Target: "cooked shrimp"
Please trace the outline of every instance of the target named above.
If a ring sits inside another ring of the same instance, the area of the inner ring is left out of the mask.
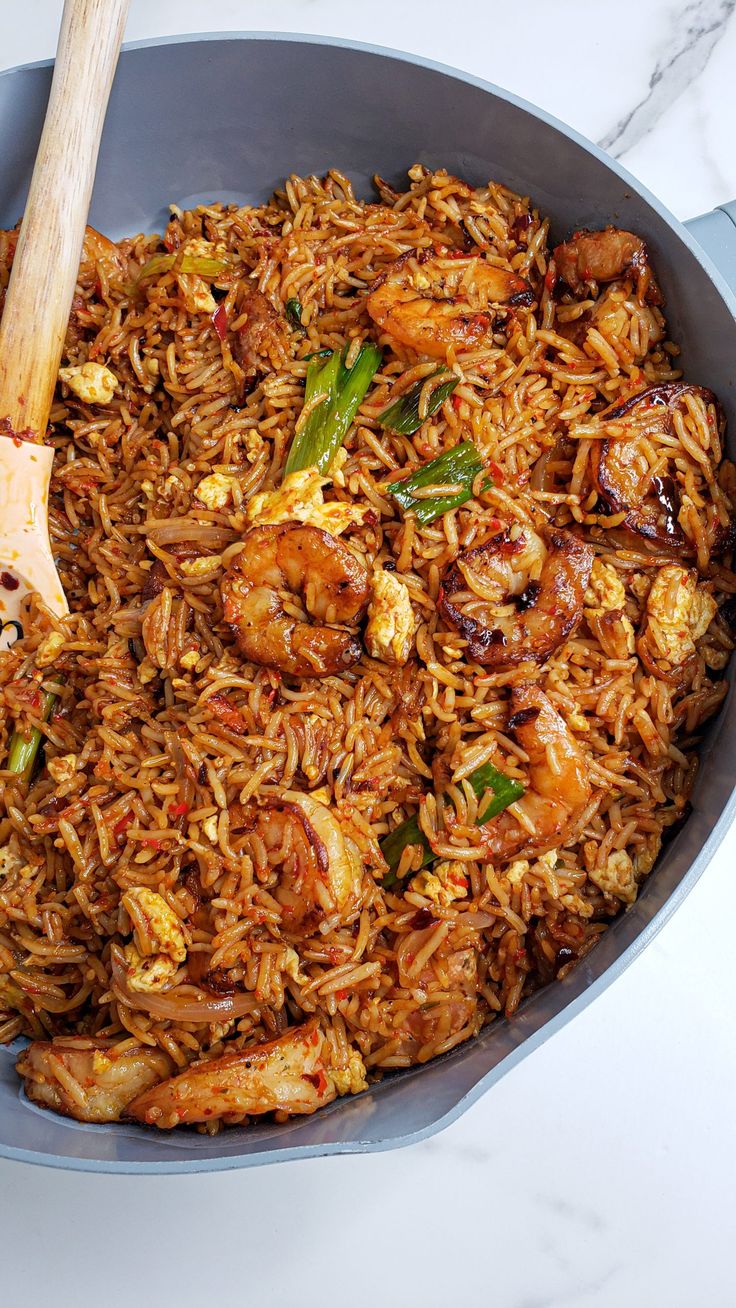
[[[113,1041],[79,1037],[56,1039],[52,1042],[33,1041],[19,1056],[15,1067],[25,1081],[25,1090],[30,1099],[44,1107],[83,1122],[118,1122],[123,1111],[131,1101],[171,1074],[174,1064],[167,1054],[158,1049],[133,1044],[128,1040],[117,1046]]]
[[[662,304],[662,298],[648,261],[646,244],[634,233],[610,227],[598,231],[582,230],[575,232],[569,240],[557,246],[553,252],[557,272],[577,296],[590,283],[610,282],[623,277],[630,269],[636,277],[636,293],[639,298],[653,304]]]
[[[598,492],[612,512],[625,512],[624,526],[660,547],[682,549],[687,542],[678,520],[679,496],[677,485],[669,470],[670,460],[681,453],[676,437],[675,414],[689,395],[698,397],[707,405],[719,406],[711,391],[677,381],[654,386],[598,414],[598,423],[614,426],[616,435],[610,439],[596,440],[592,452],[592,470]],[[653,471],[651,459],[656,459],[658,471]]]
[[[109,280],[112,276],[118,280],[125,275],[127,268],[127,262],[117,246],[107,237],[89,225],[85,228],[85,232],[80,263],[80,271],[85,272],[85,267],[101,266]]]
[[[529,284],[513,272],[495,267],[480,259],[456,258],[446,253],[424,260],[411,252],[400,257],[376,283],[367,300],[367,311],[380,328],[421,354],[444,359],[452,347],[455,351],[473,349],[491,335],[495,310],[504,307],[526,307],[534,301],[534,294]]]
[[[542,664],[568,637],[582,617],[584,597],[594,556],[592,548],[569,531],[547,526],[541,534],[529,529],[505,531],[485,544],[473,548],[460,555],[444,576],[438,599],[439,613],[465,637],[469,656],[481,664],[501,669],[529,660]]]
[[[254,378],[258,372],[267,368],[270,349],[274,347],[283,331],[283,320],[269,299],[258,288],[252,287],[245,292],[240,308],[240,316],[243,321],[236,335],[233,348],[235,358],[242,368],[247,379]]]
[[[534,684],[514,686],[511,693],[511,710],[507,726],[529,758],[529,786],[522,798],[482,828],[485,847],[492,858],[507,859],[524,849],[532,850],[559,843],[588,802],[591,790],[585,757],[571,732],[546,695]]]
[[[193,1064],[184,1072],[143,1093],[128,1106],[127,1115],[143,1123],[168,1129],[183,1123],[195,1123],[277,1111],[294,1115],[312,1113],[336,1098],[337,1088],[325,1056],[325,1041],[315,1021],[311,1021],[270,1042]]]
[[[435,1054],[438,1044],[455,1036],[477,1019],[479,982],[477,951],[472,948],[439,948],[418,976],[406,976],[400,969],[399,982],[407,988],[425,989],[429,995],[439,982],[443,997],[441,1002],[423,1004],[405,1016],[403,1050],[409,1052],[421,1062]],[[402,961],[418,954],[434,928],[430,926],[410,933],[404,940]],[[427,1050],[422,1056],[422,1047]]]
[[[225,617],[245,658],[295,676],[324,676],[344,670],[359,660],[363,648],[357,634],[330,624],[356,622],[366,606],[369,594],[369,573],[344,543],[314,526],[288,523],[255,527],[246,534],[242,551],[235,557],[220,583]],[[285,591],[301,599],[307,612],[318,621],[314,626],[288,612],[281,594]]]
[[[272,894],[282,906],[284,925],[287,929],[303,926],[310,929],[319,917],[337,914],[344,921],[355,908],[361,891],[362,867],[357,848],[345,834],[334,811],[308,794],[286,791],[260,812],[256,821],[256,828],[270,857],[278,858],[278,883]]]

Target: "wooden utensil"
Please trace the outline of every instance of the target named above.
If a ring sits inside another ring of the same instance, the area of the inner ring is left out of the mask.
[[[65,0],[49,102],[15,254],[0,329],[0,648],[7,648],[19,634],[20,601],[33,589],[56,614],[67,613],[68,607],[51,552],[47,516],[53,451],[44,442],[76,281],[104,119],[130,0]]]

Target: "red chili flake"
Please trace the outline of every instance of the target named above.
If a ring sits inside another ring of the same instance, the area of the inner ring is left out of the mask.
[[[217,692],[208,699],[208,706],[212,711],[227,728],[234,732],[242,733],[246,730],[247,724],[245,719],[237,707],[229,702],[225,694]]]
[[[550,294],[554,292],[558,279],[557,272],[553,265],[550,265],[547,270],[544,281],[545,287]]]
[[[456,412],[459,411],[460,407],[462,403],[462,397],[458,396],[457,394],[453,394],[452,399],[452,405]]]
[[[426,929],[437,924],[440,920],[435,917],[429,908],[425,907],[418,910],[410,920],[410,924],[413,929],[420,930]]]
[[[310,1039],[310,1043],[315,1046],[319,1041],[319,1032],[315,1029],[311,1034]]]
[[[155,837],[147,836],[142,838],[141,844],[142,843],[151,847],[156,851],[160,851],[162,847],[162,842]]]
[[[131,811],[122,816],[119,820],[113,827],[113,834],[117,840],[121,839],[127,828],[134,821],[134,815]]]
[[[496,485],[503,485],[505,481],[505,474],[496,461],[490,461],[488,465],[490,471]]]
[[[318,1093],[323,1093],[327,1087],[327,1079],[323,1071],[310,1074],[308,1073],[302,1074],[302,1078],[314,1086]]]
[[[216,310],[212,317],[212,323],[219,338],[222,342],[227,334],[228,326],[228,318],[224,303],[221,303]]]
[[[36,438],[32,430],[29,428],[18,431],[15,430],[7,417],[0,418],[0,435],[8,436],[12,439],[17,448],[24,442],[34,442]],[[25,403],[25,396],[22,394],[18,396],[19,403]]]
[[[189,804],[183,801],[169,806],[168,813],[170,817],[180,817],[186,815],[189,811]]]
[[[2,571],[0,574],[0,584],[5,590],[14,591],[19,587],[19,580],[7,571]]]
[[[527,213],[518,215],[514,220],[511,226],[511,233],[514,239],[518,242],[520,236],[524,232],[532,225],[533,221],[531,214]]]
[[[342,1001],[348,997],[349,993],[348,989],[341,989],[335,992],[337,1000]]]
[[[514,963],[519,963],[526,955],[526,949],[522,947],[516,950],[513,956]]]

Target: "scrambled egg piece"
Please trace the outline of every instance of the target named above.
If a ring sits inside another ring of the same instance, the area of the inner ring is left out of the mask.
[[[372,576],[373,595],[369,604],[368,621],[365,632],[365,646],[371,657],[399,665],[405,664],[410,656],[414,635],[414,614],[407,588],[395,575],[377,567]]]
[[[144,658],[138,666],[138,679],[142,685],[146,685],[158,676],[159,669],[152,663],[150,659]]]
[[[600,558],[596,557],[592,566],[589,583],[584,600],[586,607],[610,610],[624,608],[626,599],[626,594],[624,585],[617,570],[612,566],[603,562]]]
[[[204,277],[198,274],[177,273],[177,282],[189,312],[194,313],[211,315],[215,313],[217,305],[208,282]],[[217,259],[222,257],[226,249],[220,242],[216,245],[201,238],[190,238],[181,246],[181,252],[185,255],[197,258]]]
[[[590,724],[584,713],[575,705],[572,710],[567,714],[567,723],[572,730],[582,733],[588,733],[590,730]]]
[[[633,903],[636,898],[637,888],[634,865],[628,853],[624,850],[617,850],[609,855],[606,866],[593,868],[589,873],[590,879],[603,891],[618,898],[626,903]]]
[[[508,868],[506,872],[506,876],[511,885],[516,886],[521,882],[530,869],[530,864],[528,860],[515,860]]]
[[[200,652],[198,648],[193,648],[183,653],[180,659],[180,663],[185,669],[190,670],[197,666],[200,658]]]
[[[348,459],[348,453],[344,446],[340,446],[335,455],[329,467],[329,474],[334,484],[341,488],[345,488],[346,482],[343,470],[344,466]]]
[[[111,402],[118,385],[117,377],[110,369],[101,364],[91,361],[59,369],[59,377],[83,402],[91,404],[107,404]]]
[[[253,429],[249,429],[238,435],[238,440],[244,447],[246,451],[246,457],[250,463],[255,463],[261,452],[267,443],[257,430]]]
[[[175,976],[178,964],[167,955],[162,953],[143,956],[132,941],[126,945],[123,951],[126,961],[126,980],[131,989],[140,992],[154,992],[162,990]]]
[[[506,871],[506,877],[513,887],[518,885],[529,872],[532,865],[529,860],[515,860]],[[541,855],[535,862],[553,871],[556,867],[558,854],[558,849],[552,849]]]
[[[145,887],[136,887],[127,891],[122,897],[122,904],[132,921],[135,945],[141,955],[162,954],[178,964],[183,963],[187,955],[186,941],[180,920],[161,895]]]
[[[284,946],[283,957],[281,964],[281,970],[295,981],[300,984],[306,983],[307,978],[301,970],[299,954],[290,946]]]
[[[697,574],[677,565],[668,564],[660,568],[648,596],[647,605],[648,630],[658,655],[677,667],[685,662],[695,651],[695,641],[705,634],[717,610],[717,604],[713,596],[697,587]]]
[[[215,846],[218,842],[218,818],[217,814],[213,814],[202,821],[202,828],[209,841]]]
[[[351,1049],[347,1069],[330,1069],[330,1074],[338,1094],[342,1095],[350,1093],[356,1094],[367,1088],[366,1069],[360,1054],[356,1051]]]
[[[589,582],[584,599],[586,621],[609,658],[623,659],[635,653],[635,635],[633,625],[625,612],[626,590],[618,571],[612,566],[596,558],[593,563]]]
[[[198,485],[195,491],[196,496],[208,509],[215,510],[225,507],[233,498],[233,489],[238,483],[237,476],[221,473],[214,473],[205,477]]]
[[[361,525],[371,511],[369,506],[350,505],[339,502],[324,504],[323,487],[329,483],[329,479],[322,476],[315,467],[291,472],[284,479],[281,486],[274,491],[257,493],[250,501],[246,514],[247,521],[261,525],[274,524],[295,521],[316,527],[336,537],[353,525]]]
[[[442,907],[447,907],[456,900],[467,897],[468,891],[468,878],[462,862],[455,860],[446,860],[437,863],[431,872],[426,870],[419,872],[411,881],[412,889]]]
[[[19,869],[21,865],[21,859],[7,845],[0,847],[0,881],[5,877],[13,873]]]
[[[77,770],[77,757],[75,753],[71,753],[66,755],[53,758],[47,761],[46,767],[48,772],[57,784],[61,784],[72,779]]]
[[[195,579],[206,576],[215,571],[221,564],[221,556],[217,555],[210,555],[188,560],[183,560],[180,565],[181,572],[187,577]]]
[[[661,849],[662,841],[661,834],[651,833],[635,853],[634,859],[635,871],[642,876],[648,874],[652,869]]]
[[[54,632],[50,632],[41,642],[36,651],[35,656],[35,663],[37,668],[44,668],[53,664],[64,645],[64,637],[60,633]]]
[[[112,1065],[113,1061],[105,1051],[100,1049],[93,1050],[92,1065],[92,1070],[95,1075],[100,1075],[106,1073]]]

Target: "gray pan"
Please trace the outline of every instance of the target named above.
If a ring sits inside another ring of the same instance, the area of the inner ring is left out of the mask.
[[[736,433],[736,302],[731,288],[736,286],[736,204],[683,226],[613,160],[546,114],[481,80],[390,51],[303,36],[230,34],[134,45],[122,53],[102,144],[90,221],[110,236],[163,229],[170,201],[185,207],[202,200],[261,201],[291,172],[320,173],[332,165],[345,172],[367,197],[373,172],[398,180],[414,161],[443,166],[475,183],[497,178],[551,214],[555,238],[579,226],[615,223],[645,237],[665,292],[671,333],[682,345],[685,374],[719,394]],[[390,1076],[370,1092],[282,1126],[267,1122],[209,1137],[185,1130],[167,1134],[125,1125],[88,1127],[41,1111],[25,1101],[13,1071],[13,1049],[0,1050],[0,1156],[80,1170],[165,1173],[232,1168],[322,1154],[388,1149],[420,1139],[452,1121],[504,1073],[586,1005],[641,952],[701,875],[727,829],[734,811],[735,708],[732,694],[708,737],[691,819],[668,848],[634,906],[616,921],[600,943],[567,978],[530,998],[512,1022],[496,1022],[475,1040],[430,1065]],[[21,215],[50,85],[49,63],[0,74],[0,227],[13,225]]]

